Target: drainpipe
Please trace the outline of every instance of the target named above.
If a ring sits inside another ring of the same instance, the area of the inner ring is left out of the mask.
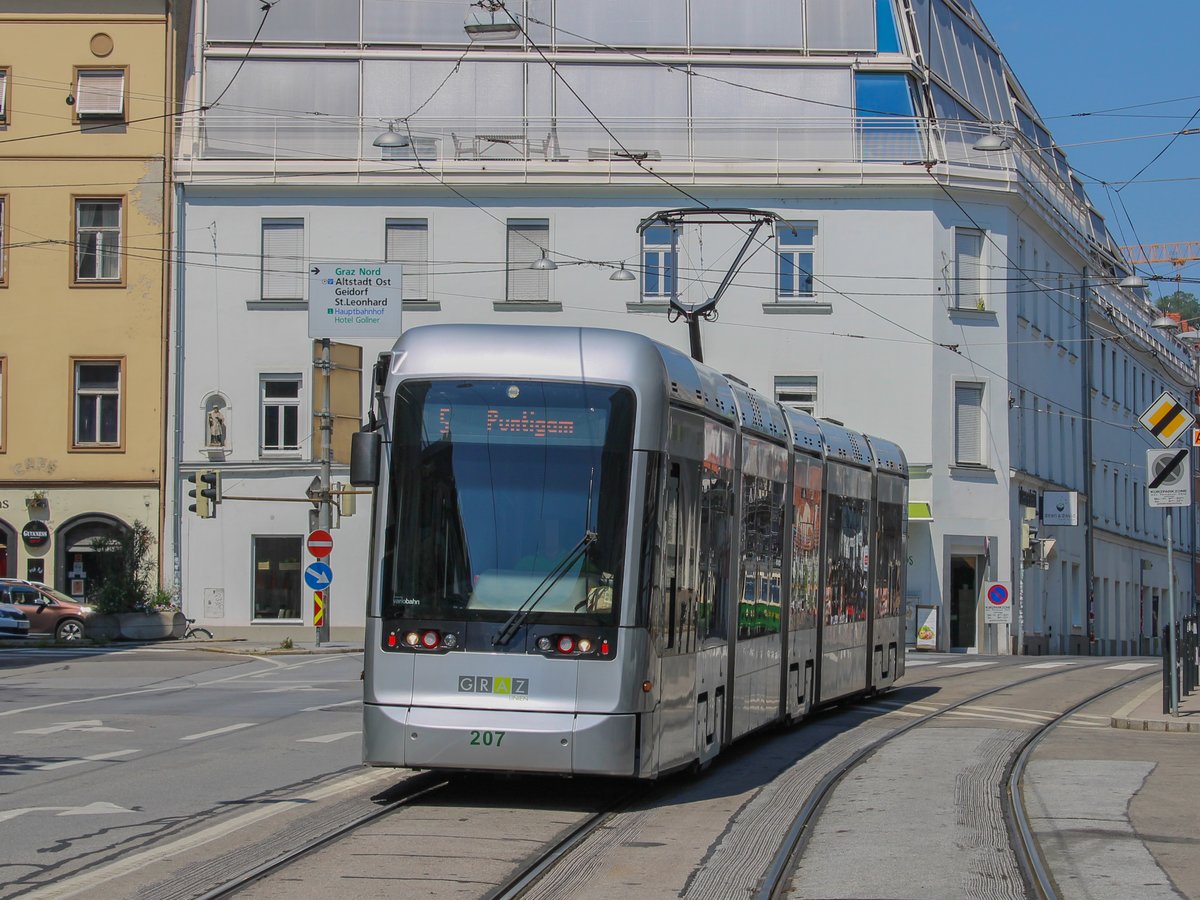
[[[1091,501],[1093,497],[1093,413],[1091,383],[1092,361],[1092,340],[1090,335],[1088,269],[1084,265],[1081,282],[1081,310],[1083,346],[1083,377],[1082,381],[1083,401],[1082,407],[1085,413],[1083,440],[1084,481],[1087,499],[1087,514],[1085,518],[1085,549],[1084,584],[1086,600],[1086,623],[1089,655],[1094,641],[1095,601],[1093,589],[1094,546],[1093,509]],[[1064,631],[1062,639],[1067,643],[1064,649],[1069,650],[1070,631],[1069,627]]]
[[[175,184],[175,215],[176,219],[174,281],[175,301],[173,308],[175,319],[174,426],[174,463],[172,475],[173,499],[172,531],[173,537],[173,583],[180,590],[182,603],[181,542],[183,509],[184,511],[181,464],[184,445],[182,416],[183,410],[185,310],[185,276],[184,266],[186,237],[184,201],[184,185]]]

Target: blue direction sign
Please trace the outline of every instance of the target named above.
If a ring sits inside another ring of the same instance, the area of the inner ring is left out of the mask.
[[[322,562],[313,562],[305,570],[304,575],[305,583],[312,591],[323,591],[331,585],[333,578],[332,568],[327,564]]]

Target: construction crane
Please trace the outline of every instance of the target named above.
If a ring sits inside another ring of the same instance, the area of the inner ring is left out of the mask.
[[[1181,281],[1181,268],[1189,262],[1200,260],[1200,242],[1169,242],[1124,246],[1120,248],[1127,262],[1134,265],[1141,264],[1154,264],[1169,263],[1176,268],[1175,280],[1178,288]]]

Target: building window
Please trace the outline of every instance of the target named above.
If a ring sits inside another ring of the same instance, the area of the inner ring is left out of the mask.
[[[302,219],[262,220],[261,298],[265,300],[303,300],[306,275],[304,247],[304,223]]]
[[[262,453],[299,450],[300,399],[301,381],[299,375],[282,376],[263,376],[260,383],[261,405],[261,415],[260,428]]]
[[[818,376],[813,375],[805,376],[777,376],[774,380],[775,398],[780,404],[812,415],[816,414],[818,391]]]
[[[124,69],[77,69],[76,78],[74,111],[79,119],[92,118],[125,119],[125,89],[126,73]]]
[[[90,360],[74,362],[74,424],[73,445],[77,447],[118,446],[120,441],[120,424],[121,406],[120,402],[122,365],[118,360]]]
[[[0,124],[8,124],[9,120],[7,114],[8,108],[7,85],[8,87],[10,69],[7,67],[0,67]]]
[[[302,597],[301,568],[302,540],[300,536],[254,536],[254,600],[253,619],[257,621],[302,620],[301,601]]]
[[[0,452],[4,452],[6,448],[6,391],[7,359],[0,355]]]
[[[954,229],[955,252],[955,295],[957,308],[978,310],[985,309],[984,283],[982,277],[983,232],[975,229],[958,228]]]
[[[813,271],[816,231],[815,225],[790,225],[782,223],[776,228],[778,269],[777,294],[780,300],[814,297]]]
[[[675,245],[679,234],[678,230],[669,226],[652,226],[645,229],[642,236],[642,253],[643,263],[642,294],[643,298],[653,300],[672,297],[677,290],[676,283],[677,270]]]
[[[976,383],[957,383],[955,387],[955,415],[954,422],[955,434],[955,464],[965,466],[982,466],[985,462],[984,458],[982,402],[983,398],[983,385]]]
[[[549,300],[549,271],[532,269],[531,265],[548,252],[549,234],[549,219],[508,219],[507,224],[507,276],[506,299],[511,302],[545,302]]]
[[[75,203],[75,282],[111,282],[120,280],[120,258],[123,203],[121,199],[77,199]]]
[[[429,299],[428,284],[428,221],[424,219],[393,219],[386,222],[385,258],[388,263],[398,263],[402,265],[402,296],[404,301],[424,301]]]

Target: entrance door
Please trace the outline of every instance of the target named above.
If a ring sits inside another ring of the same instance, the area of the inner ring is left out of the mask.
[[[974,648],[976,644],[978,598],[979,594],[978,569],[978,556],[952,556],[950,568],[950,645],[955,648]]]

